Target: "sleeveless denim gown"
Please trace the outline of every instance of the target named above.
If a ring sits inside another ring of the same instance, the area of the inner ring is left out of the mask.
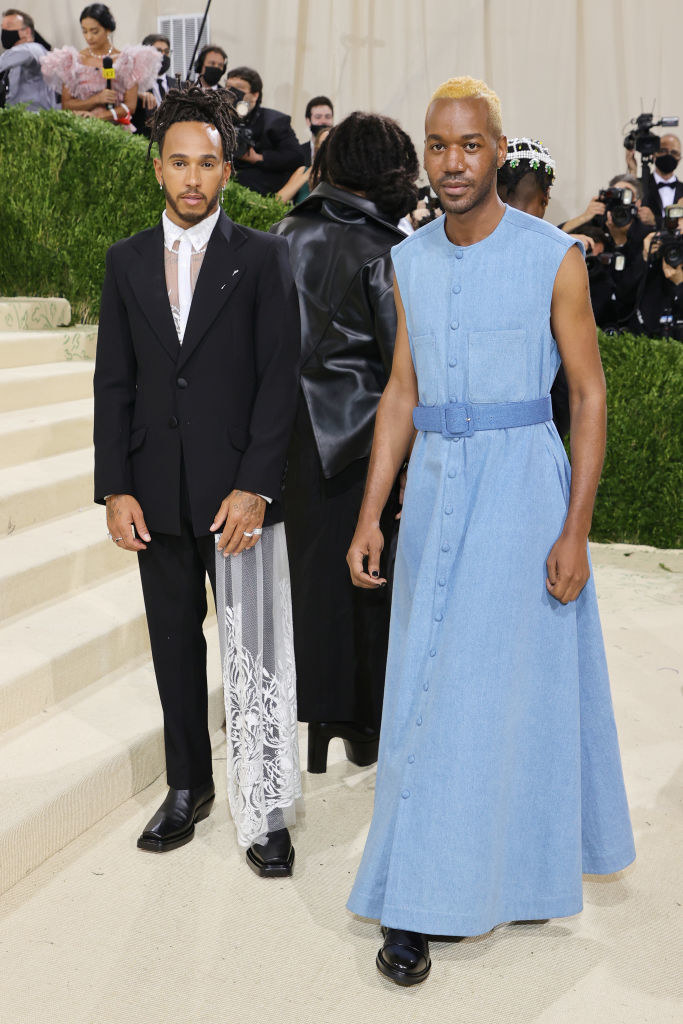
[[[569,500],[570,470],[564,449],[552,421],[531,426],[475,432],[472,436],[448,438],[437,432],[419,432],[410,461],[396,563],[385,696],[373,818],[348,908],[383,924],[426,933],[463,936],[482,934],[500,922],[569,916],[582,909],[582,873],[613,873],[635,859],[593,577],[575,602],[563,606],[546,591],[546,558],[563,527]],[[519,402],[547,396],[561,360],[549,326],[552,291],[559,264],[573,243],[569,236],[540,220],[508,207],[493,234],[469,247],[457,247],[446,238],[444,217],[419,230],[391,251],[406,315],[421,404]]]

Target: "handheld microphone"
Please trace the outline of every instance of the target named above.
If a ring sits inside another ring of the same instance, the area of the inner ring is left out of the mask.
[[[105,80],[105,85],[108,89],[113,87],[113,82],[116,76],[113,60],[111,56],[104,56],[102,63],[102,73]],[[106,105],[107,109],[111,110],[115,108],[115,104],[109,103]]]

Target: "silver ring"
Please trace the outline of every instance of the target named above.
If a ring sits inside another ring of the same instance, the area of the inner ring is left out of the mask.
[[[113,543],[117,543],[123,540],[123,537],[113,538],[112,536],[112,540],[115,542]]]
[[[255,528],[253,532],[253,535],[257,536],[261,536],[263,531],[262,532],[262,528]]]
[[[242,535],[250,538],[254,536],[254,534],[255,533],[251,532],[244,531]]]

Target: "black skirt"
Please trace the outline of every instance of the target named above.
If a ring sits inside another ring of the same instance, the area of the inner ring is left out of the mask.
[[[284,496],[285,523],[290,566],[297,681],[298,718],[301,722],[334,721],[352,722],[380,729],[389,627],[392,576],[398,530],[398,487],[394,487],[380,523],[385,540],[380,572],[388,579],[387,587],[373,592],[352,586],[346,556],[358,520],[369,459],[359,459],[331,479],[324,479],[307,408],[301,399],[290,446]]]

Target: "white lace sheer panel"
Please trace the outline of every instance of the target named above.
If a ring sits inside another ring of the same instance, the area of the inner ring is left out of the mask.
[[[239,843],[243,848],[265,839],[265,834],[295,823],[295,801],[302,796],[297,731],[296,685],[289,572],[284,524],[264,528],[262,538],[256,546],[228,559],[216,551],[217,581],[217,604],[226,715],[228,797]]]
[[[195,252],[188,241],[188,251],[191,252],[190,259],[190,292],[188,296],[184,296],[182,303],[179,284],[179,261],[180,239],[175,240],[172,251],[164,245],[165,278],[169,301],[179,341],[182,344],[189,308],[206,250],[206,246]]]

